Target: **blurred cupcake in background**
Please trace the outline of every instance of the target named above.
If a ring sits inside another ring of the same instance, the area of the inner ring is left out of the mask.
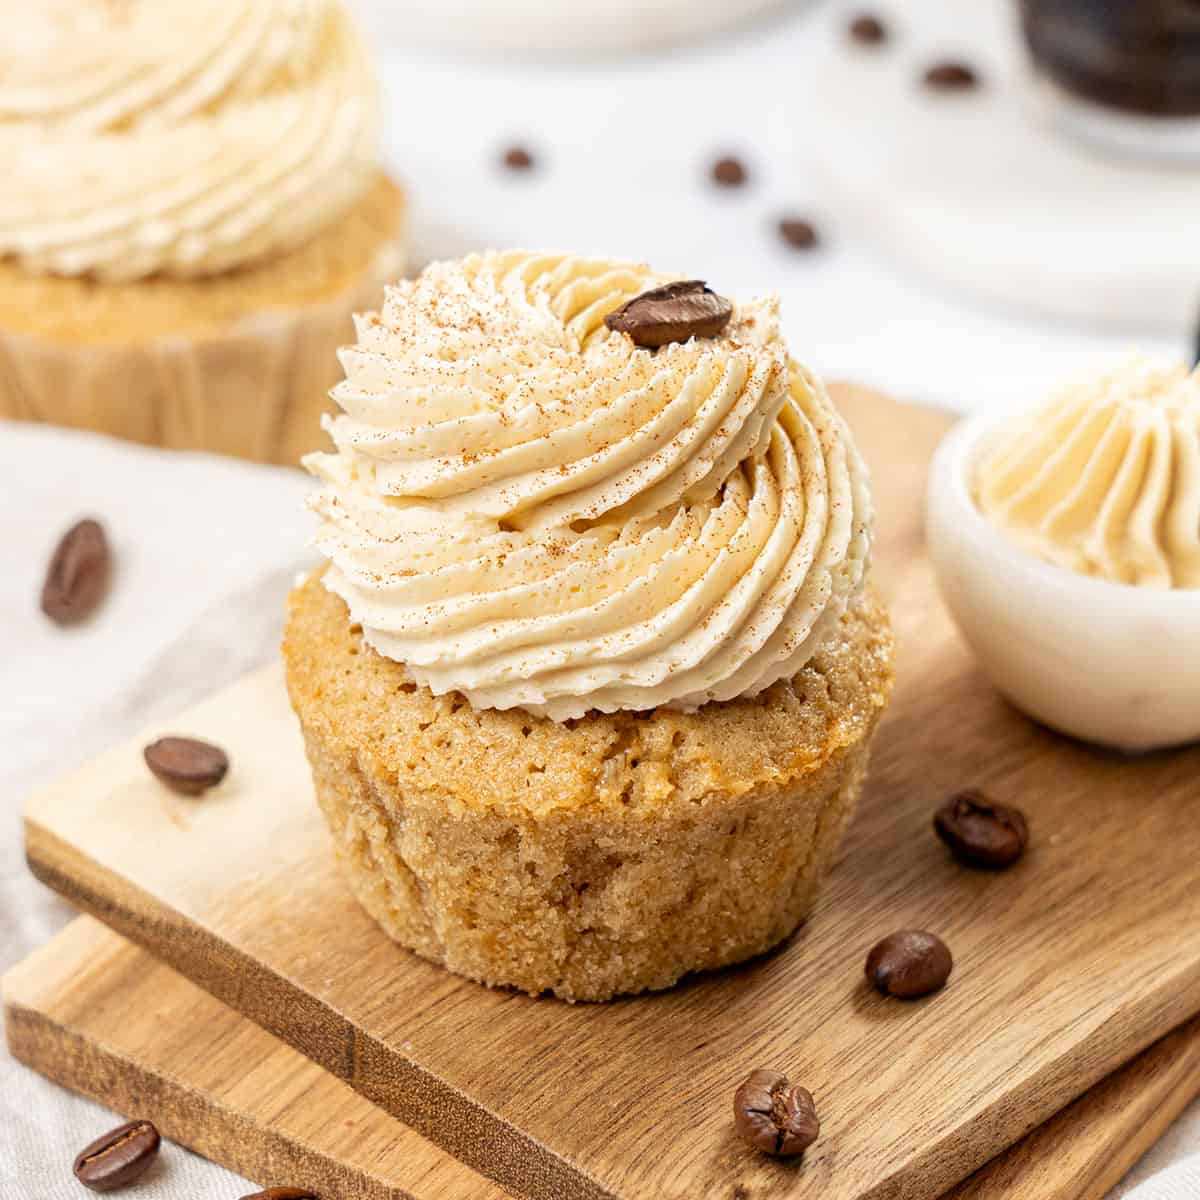
[[[378,164],[380,105],[371,63],[346,11],[332,0],[206,0],[181,6],[149,0],[44,0],[36,5],[3,0],[5,37],[0,49],[0,144],[7,172],[0,198],[0,416],[77,426],[152,444],[214,451],[267,461],[294,462],[320,439],[314,431],[338,372],[334,350],[353,336],[352,312],[378,303],[382,284],[401,270],[405,198]]]

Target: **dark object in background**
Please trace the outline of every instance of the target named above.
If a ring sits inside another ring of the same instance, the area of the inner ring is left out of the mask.
[[[93,614],[106,596],[110,582],[112,558],[104,527],[91,518],[80,521],[69,529],[59,542],[51,558],[41,596],[41,605],[43,613],[56,623],[63,626],[79,623]]]
[[[808,220],[790,217],[779,220],[777,228],[781,237],[787,245],[794,249],[801,250],[808,250],[815,249],[820,243],[820,236],[815,226]]]
[[[605,325],[612,331],[626,334],[641,348],[655,348],[696,337],[712,338],[721,335],[732,316],[732,303],[709,289],[703,281],[693,280],[673,283],[642,293],[605,317]]]
[[[885,43],[889,36],[887,26],[874,14],[864,13],[853,18],[848,27],[848,32],[851,39],[860,45],[875,46]]]
[[[519,145],[515,145],[508,148],[502,156],[502,163],[507,169],[520,172],[533,170],[536,165],[535,157],[528,149]]]
[[[144,748],[144,759],[151,772],[165,785],[177,793],[189,796],[198,796],[221,782],[229,770],[229,758],[219,747],[195,739],[171,736],[162,738]]]
[[[932,90],[943,92],[961,92],[977,89],[980,84],[979,74],[970,65],[958,60],[945,60],[933,64],[927,69],[923,77],[925,85]]]
[[[943,941],[935,935],[924,931],[907,930],[888,935],[872,949],[866,962],[865,973],[872,985],[883,994],[904,999],[915,999],[937,991],[945,985],[953,966],[951,953]]]
[[[1154,117],[1200,116],[1200,4],[1195,0],[1021,0],[1022,28],[1036,68],[1041,75],[1072,94],[1110,108]]]
[[[1022,812],[1015,808],[993,802],[981,791],[972,789],[957,794],[949,799],[936,814],[934,824],[937,835],[950,849],[959,861],[971,866],[999,870],[1012,866],[1022,857],[1029,840],[1028,824]]]
[[[74,1176],[86,1187],[95,1192],[108,1192],[126,1187],[138,1179],[150,1166],[156,1157],[160,1146],[160,1136],[155,1126],[148,1120],[130,1121],[95,1140],[78,1155],[73,1166]]]
[[[744,163],[735,156],[725,156],[715,161],[711,169],[711,177],[714,182],[723,187],[740,187],[747,182],[749,175]]]
[[[735,1126],[742,1139],[754,1149],[777,1157],[792,1157],[803,1153],[819,1136],[820,1126],[812,1095],[804,1088],[791,1085],[785,1076],[776,1071],[760,1069],[753,1072],[737,1090],[733,1102]]]

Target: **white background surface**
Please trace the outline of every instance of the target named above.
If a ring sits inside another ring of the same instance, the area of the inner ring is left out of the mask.
[[[715,43],[617,62],[484,64],[388,50],[384,60],[389,103],[388,157],[414,192],[421,254],[450,254],[482,244],[564,247],[644,257],[738,295],[777,289],[783,298],[786,331],[797,354],[828,374],[870,381],[901,395],[963,408],[1026,403],[1061,374],[1114,356],[1135,340],[972,306],[884,263],[857,237],[820,186],[822,158],[839,153],[835,140],[821,146],[822,97],[809,92],[824,23],[839,19],[836,8],[823,6]],[[26,875],[19,848],[19,804],[29,788],[151,722],[158,722],[275,651],[282,597],[310,527],[299,505],[307,485],[292,472],[131,448],[77,434],[0,425],[0,546],[0,968],[18,959],[69,919],[69,910]],[[76,1150],[116,1122],[112,1116],[33,1077],[0,1052],[0,1199],[63,1200],[81,1195],[68,1170]],[[106,520],[120,565],[112,600],[92,626],[69,633],[50,627],[36,609],[45,560],[62,529],[86,513]],[[1200,1110],[1193,1110],[1133,1176],[1137,1200],[1200,1198]],[[252,1188],[172,1146],[159,1172],[135,1194],[149,1200],[233,1200]],[[827,245],[815,255],[795,254],[777,242],[773,220],[792,209],[819,222]],[[741,153],[754,172],[751,187],[717,193],[705,180],[710,158],[726,149]],[[522,141],[539,155],[540,170],[525,177],[505,174],[495,161],[509,141]],[[1185,353],[1181,335],[1138,344],[1158,353]],[[903,5],[879,5],[901,22]]]
[[[1200,170],[1159,158],[1100,150],[1077,134],[1064,137],[1063,122],[1071,113],[1099,113],[1035,82],[1019,30],[1015,0],[917,0],[898,6],[901,35],[886,50],[847,53],[841,28],[826,20],[811,21],[807,39],[818,46],[816,70],[804,87],[826,104],[820,124],[807,128],[806,144],[857,236],[928,275],[991,302],[1120,330],[1131,326],[1169,336],[1193,323],[1200,309],[1200,221]],[[966,55],[984,82],[975,92],[946,96],[915,85],[927,65],[947,54]],[[1193,156],[1182,163],[1200,164],[1200,121],[1190,122]],[[1162,133],[1162,122],[1141,118],[1143,144]],[[837,152],[821,154],[831,139]]]

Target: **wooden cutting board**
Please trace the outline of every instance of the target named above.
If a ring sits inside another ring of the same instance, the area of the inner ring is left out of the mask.
[[[508,1194],[438,1149],[303,1056],[90,918],[83,917],[4,977],[4,1007],[9,1044],[15,1057],[57,1082],[105,1103],[130,1117],[152,1116],[165,1136],[257,1181],[261,1186],[302,1185],[336,1200],[495,1200]],[[1198,1019],[1155,1045],[946,1196],[945,1200],[1100,1200],[1200,1089],[1200,1025]]]
[[[944,615],[922,547],[921,505],[927,461],[947,419],[859,391],[840,395],[875,473],[879,520],[877,579],[895,614],[900,679],[859,817],[815,916],[781,952],[660,995],[585,1007],[479,988],[395,948],[353,903],[337,877],[277,668],[265,670],[172,722],[170,731],[205,736],[227,747],[236,765],[226,785],[199,802],[173,797],[147,775],[139,753],[151,730],[34,797],[27,810],[27,856],[38,875],[481,1171],[529,1197],[639,1200],[752,1199],[929,1200],[960,1181],[1200,1008],[1200,751],[1127,761],[1068,742],[1035,727],[1003,704],[975,667]],[[741,1077],[758,1065],[778,1066],[817,1094],[824,1132],[801,1166],[757,1158],[732,1135],[728,1099]],[[972,784],[1028,809],[1035,849],[1015,870],[995,876],[960,869],[929,832],[931,812],[946,794]],[[939,931],[955,951],[957,971],[945,992],[912,1005],[885,1000],[864,987],[861,963],[874,940],[902,926]]]

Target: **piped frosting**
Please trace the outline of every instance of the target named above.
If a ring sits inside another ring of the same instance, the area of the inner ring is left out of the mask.
[[[12,257],[29,271],[118,281],[155,275],[190,278],[227,271],[297,247],[330,224],[365,194],[376,177],[379,109],[375,80],[363,45],[342,6],[334,0],[213,0],[199,5],[158,0],[37,0],[7,7],[0,56],[0,145],[6,180],[0,192],[0,257]]]
[[[1184,367],[1164,368],[1135,357],[1110,373],[1065,388],[1044,405],[1005,427],[984,454],[976,470],[975,495],[981,512],[1009,538],[1043,560],[1080,573],[1118,583],[1155,588],[1200,588],[1200,372],[1191,373]]]
[[[604,325],[608,313],[669,279],[637,264],[556,254],[489,253],[430,267],[417,279],[389,289],[382,312],[359,318],[357,344],[341,355],[347,378],[332,394],[344,412],[328,423],[337,451],[306,460],[323,485],[311,502],[322,521],[317,541],[330,561],[325,583],[344,600],[368,643],[437,693],[460,691],[477,707],[521,707],[562,720],[598,710],[684,707],[755,694],[802,669],[860,594],[869,553],[871,512],[866,470],[822,383],[790,359],[779,334],[775,300],[737,305],[725,332],[649,350]]]

